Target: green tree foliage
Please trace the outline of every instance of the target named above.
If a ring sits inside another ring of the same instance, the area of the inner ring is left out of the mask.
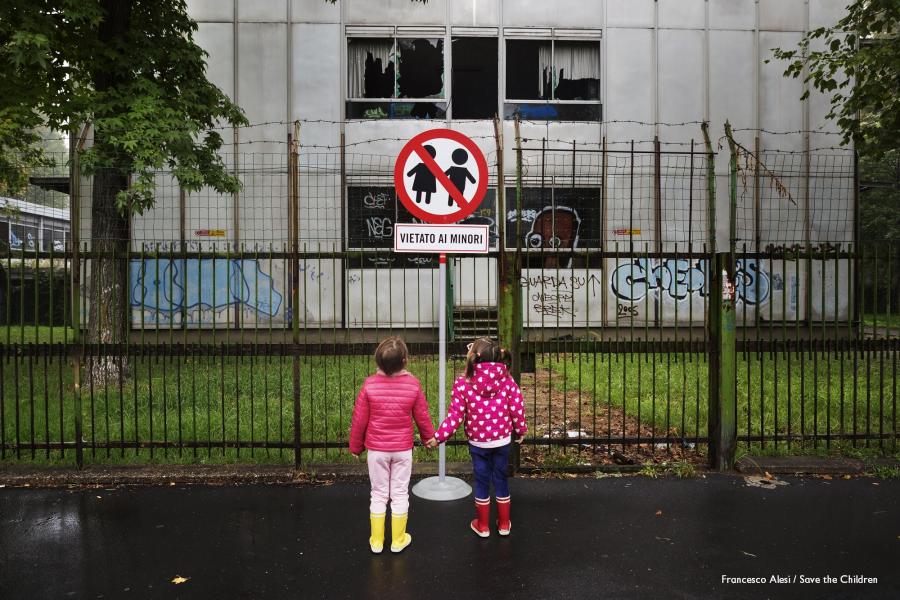
[[[246,122],[242,112],[205,75],[205,53],[192,39],[197,24],[188,16],[184,0],[5,0],[0,7],[0,157],[26,153],[37,140],[34,129],[43,123],[60,132],[82,123],[92,123],[95,143],[85,150],[81,160],[87,173],[109,168],[132,177],[130,187],[115,191],[119,210],[129,207],[139,212],[153,204],[153,171],[169,167],[185,189],[193,191],[207,184],[224,193],[238,190],[239,181],[227,172],[217,151],[223,145],[220,135],[210,129],[223,124],[239,125]],[[16,170],[1,163],[0,178],[15,186]]]
[[[789,62],[785,76],[801,77],[814,88],[831,96],[831,109],[828,118],[836,119],[844,134],[844,144],[852,140],[861,154],[878,157],[897,147],[900,129],[900,42],[897,38],[900,27],[900,0],[856,0],[847,7],[847,14],[832,27],[821,27],[806,33],[796,50],[774,49],[774,57]]]
[[[90,244],[97,256],[91,261],[86,335],[91,342],[116,344],[125,341],[129,320],[127,295],[128,265],[124,258],[131,242],[130,212],[139,213],[153,205],[154,174],[163,168],[171,171],[187,192],[210,186],[223,194],[238,191],[241,182],[226,169],[219,152],[224,140],[213,128],[247,123],[242,110],[206,78],[206,53],[192,41],[197,25],[188,15],[185,0],[3,0],[0,4],[0,158],[0,174],[14,186],[22,184],[22,169],[15,169],[15,156],[34,154],[40,125],[58,131],[70,131],[87,122],[92,126],[92,138],[79,157],[85,173],[92,175]],[[128,370],[123,360],[112,358],[94,361],[89,378],[99,385],[118,382]]]

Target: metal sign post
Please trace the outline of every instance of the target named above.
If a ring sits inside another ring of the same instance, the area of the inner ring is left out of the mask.
[[[395,225],[394,252],[439,253],[439,422],[446,418],[447,252],[483,254],[489,251],[490,232],[488,226],[457,223],[470,216],[482,201],[486,192],[488,177],[487,164],[483,153],[473,140],[456,131],[445,129],[435,129],[420,133],[407,142],[401,150],[395,163],[394,182],[398,198],[413,216],[424,223],[408,224],[399,223]],[[433,500],[456,500],[468,496],[473,489],[459,478],[446,476],[446,445],[440,443],[438,476],[421,480],[411,490],[417,497]]]
[[[471,487],[465,482],[459,478],[446,476],[446,444],[439,444],[439,450],[438,476],[425,478],[412,487],[413,494],[424,499],[443,501],[461,499],[471,494]],[[439,257],[439,392],[438,397],[439,421],[443,421],[446,416],[446,311],[446,254],[441,253]]]

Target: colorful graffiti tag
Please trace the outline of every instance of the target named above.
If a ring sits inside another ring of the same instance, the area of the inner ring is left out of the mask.
[[[613,270],[610,281],[611,290],[618,299],[630,302],[639,302],[652,292],[658,294],[664,293],[676,301],[683,301],[693,294],[705,296],[709,293],[706,286],[709,270],[707,261],[703,260],[670,259],[660,260],[638,258],[624,264],[620,264]],[[770,293],[770,276],[755,259],[737,260],[734,281],[736,302],[743,302],[751,305],[762,304],[768,300]]]
[[[182,310],[220,310],[232,305],[240,305],[272,318],[279,313],[284,296],[278,291],[271,275],[262,271],[259,261],[251,259],[246,260],[230,259],[146,259],[132,261],[130,270],[131,288],[130,302],[133,309],[171,313]]]

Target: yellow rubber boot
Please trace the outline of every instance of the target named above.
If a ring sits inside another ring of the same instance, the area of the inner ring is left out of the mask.
[[[411,542],[411,535],[406,532],[408,513],[403,514],[392,514],[392,537],[391,552],[398,553],[405,549]]]
[[[369,539],[371,551],[377,554],[382,552],[384,541],[385,517],[385,513],[378,514],[370,513],[371,534]]]

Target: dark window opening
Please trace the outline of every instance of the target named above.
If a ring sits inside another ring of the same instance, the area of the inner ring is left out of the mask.
[[[398,39],[399,57],[398,90],[400,98],[438,98],[443,97],[443,77],[444,73],[443,56],[443,39],[432,39],[419,38],[415,39]]]
[[[497,38],[476,37],[474,38],[453,38],[452,43],[452,78],[453,94],[452,103],[453,117],[463,119],[488,119],[493,117],[497,110],[498,50]]]
[[[506,95],[507,99],[530,100],[546,100],[551,98],[550,85],[552,76],[551,53],[551,41],[521,40],[507,40],[506,75]]]

